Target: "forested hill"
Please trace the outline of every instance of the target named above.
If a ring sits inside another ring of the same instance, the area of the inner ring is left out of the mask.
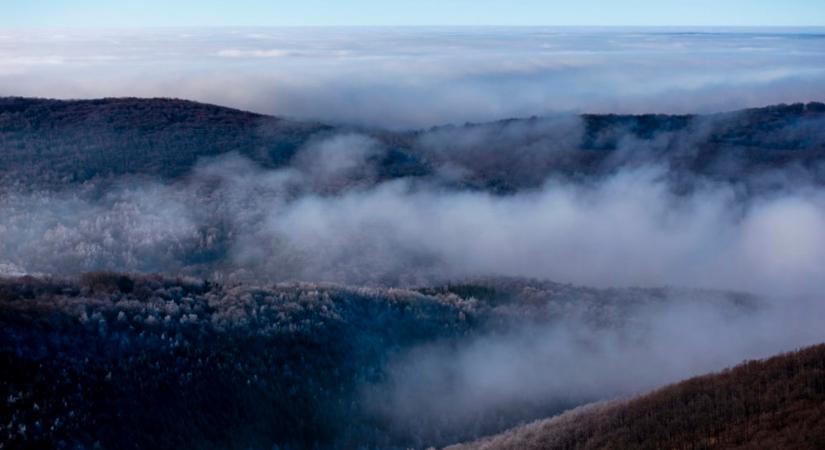
[[[63,181],[81,181],[100,175],[133,173],[175,177],[187,172],[200,157],[217,155],[233,151],[244,155],[265,166],[283,164],[311,135],[328,131],[330,127],[315,123],[295,122],[228,108],[182,100],[128,98],[68,101],[19,98],[4,98],[0,103],[0,169],[38,177],[55,177]]]
[[[797,168],[822,183],[825,149],[825,105],[818,103],[783,105],[706,116],[677,115],[589,115],[505,120],[491,123],[438,127],[427,130],[396,132],[338,127],[312,122],[295,121],[183,100],[129,98],[69,101],[20,98],[0,98],[0,178],[59,184],[89,180],[96,177],[141,174],[170,179],[186,174],[201,157],[236,152],[267,168],[287,166],[301,148],[340,133],[364,133],[377,142],[380,153],[371,155],[379,180],[407,176],[430,176],[443,172],[443,167],[460,168],[462,185],[502,192],[540,185],[548,176],[586,176],[610,173],[618,167],[648,163],[664,165],[685,179],[695,174],[726,180],[748,179],[774,169]]]
[[[737,448],[742,449],[771,448],[818,449],[825,448],[825,344],[764,360],[749,362],[724,372],[694,378],[628,401],[607,402],[590,405],[544,421],[539,421],[494,437],[469,444],[449,447],[448,450],[502,450],[627,448],[650,449]]]
[[[741,315],[759,309],[759,299],[739,294],[660,289],[593,289],[533,280],[484,279],[411,290],[343,286],[323,283],[286,283],[266,286],[218,284],[201,280],[106,273],[91,273],[72,279],[24,277],[0,279],[0,367],[15,369],[0,372],[0,440],[7,448],[202,449],[254,448],[258,449],[413,448],[446,444],[496,432],[530,418],[542,417],[570,406],[568,397],[540,403],[519,400],[461,418],[417,417],[395,428],[365,394],[368,388],[384,405],[394,397],[383,389],[390,359],[425,344],[461,345],[494,330],[582,320],[581,326],[604,330],[622,328],[642,311],[683,301],[719,306]]]

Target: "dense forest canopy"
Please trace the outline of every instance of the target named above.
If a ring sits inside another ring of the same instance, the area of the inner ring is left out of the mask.
[[[600,290],[532,280],[491,279],[413,289],[360,288],[326,284],[292,283],[263,286],[218,284],[202,280],[92,273],[76,279],[26,277],[0,280],[0,358],[8,371],[0,380],[0,413],[9,420],[0,427],[4,441],[13,446],[69,448],[99,444],[106,448],[269,448],[274,443],[287,448],[353,448],[402,448],[453,443],[598,398],[586,390],[576,393],[574,377],[566,390],[532,388],[527,397],[502,398],[482,407],[439,411],[430,403],[414,404],[409,397],[430,397],[434,388],[449,391],[457,403],[467,402],[480,393],[453,383],[473,384],[476,373],[430,373],[417,365],[434,344],[449,354],[471,341],[497,337],[515,347],[521,338],[512,336],[513,330],[550,329],[555,323],[577,328],[578,347],[593,354],[592,364],[608,364],[600,352],[628,351],[653,339],[672,340],[682,329],[667,331],[655,324],[673,308],[693,307],[720,314],[749,317],[742,325],[756,323],[765,305],[757,298],[740,294],[668,289]],[[653,373],[627,385],[606,386],[619,391],[652,387],[673,374]],[[410,386],[389,366],[428,379],[423,386]],[[558,349],[553,357],[561,364],[580,364]],[[652,359],[665,357],[650,346],[643,354]],[[524,349],[524,358],[543,358]]]

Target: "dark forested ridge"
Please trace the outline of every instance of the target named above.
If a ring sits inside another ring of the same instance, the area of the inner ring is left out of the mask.
[[[49,177],[51,181],[82,181],[99,175],[142,174],[175,177],[187,172],[200,157],[213,156],[229,152],[237,152],[265,166],[281,163],[289,158],[312,134],[325,132],[331,128],[320,124],[295,122],[227,108],[182,100],[128,98],[68,101],[18,98],[2,98],[0,104],[0,170],[25,177]]]
[[[403,448],[445,444],[499,429],[503,425],[560,411],[559,404],[478,414],[474,429],[444,430],[418,435],[424,429],[396,429],[371,408],[361,390],[386,378],[385,364],[395,355],[423,343],[466,340],[476,334],[500,328],[583,318],[595,329],[620,326],[641,309],[670,301],[671,289],[590,289],[555,283],[512,279],[490,279],[418,289],[358,288],[327,284],[223,285],[197,280],[93,272],[76,279],[20,277],[0,279],[0,441],[10,448],[92,448],[95,444],[112,449],[141,448],[165,449],[286,448]],[[753,298],[725,293],[716,299],[743,314],[758,305]]]
[[[600,403],[582,407],[554,418],[538,422],[477,442],[449,447],[450,450],[506,450],[631,448],[638,449],[712,449],[825,449],[825,343],[761,361],[752,361],[722,372],[698,377],[660,389],[634,399]]]
[[[462,182],[466,185],[506,192],[539,184],[549,175],[574,176],[607,173],[624,164],[663,163],[678,173],[702,174],[727,180],[744,178],[776,168],[796,167],[820,181],[825,150],[825,105],[818,103],[781,105],[713,115],[592,115],[546,118],[518,119],[407,132],[359,130],[283,119],[184,100],[127,98],[71,101],[3,97],[0,101],[0,174],[20,180],[59,183],[82,181],[99,176],[138,174],[175,178],[188,172],[200,157],[236,152],[268,168],[287,165],[298,149],[310,142],[335,133],[354,132],[366,134],[379,141],[382,153],[376,156],[381,178],[430,175],[446,161],[471,172]]]

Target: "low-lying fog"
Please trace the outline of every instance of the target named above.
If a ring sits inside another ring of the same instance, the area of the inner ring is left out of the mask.
[[[674,193],[665,169],[657,166],[627,167],[605,178],[581,183],[548,179],[542,187],[505,195],[459,189],[435,177],[374,182],[366,159],[376,144],[367,137],[347,134],[312,144],[299,154],[294,165],[280,170],[264,170],[237,154],[204,161],[186,179],[172,183],[126,180],[102,190],[89,185],[69,191],[4,194],[0,199],[0,261],[6,272],[65,273],[94,270],[184,273],[221,279],[303,280],[408,285],[474,276],[497,275],[541,278],[596,287],[668,285],[737,290],[785,296],[820,293],[825,281],[825,196],[821,189],[789,174],[783,190],[743,195],[732,184],[706,181],[688,193]]]

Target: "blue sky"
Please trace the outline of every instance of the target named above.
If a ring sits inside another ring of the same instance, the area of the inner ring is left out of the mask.
[[[222,26],[313,25],[328,26],[351,25],[505,25],[684,26],[825,26],[825,7],[822,0],[633,0],[569,0],[565,1],[541,0],[427,0],[405,1],[370,0],[291,0],[287,1],[259,0],[151,0],[129,1],[93,0],[0,0],[0,27],[133,27],[156,26]]]

